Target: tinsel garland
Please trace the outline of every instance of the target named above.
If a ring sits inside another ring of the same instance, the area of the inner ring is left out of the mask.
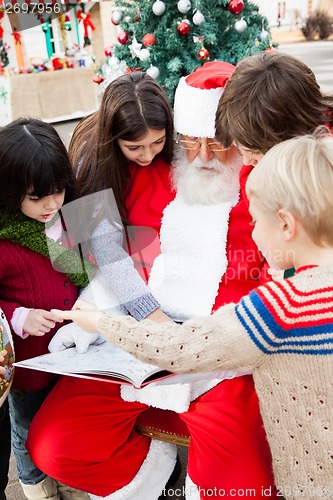
[[[92,277],[95,272],[96,268],[91,262],[84,260],[74,251],[63,246],[46,236],[45,231],[46,225],[28,217],[21,213],[9,216],[0,211],[0,239],[7,240],[17,243],[50,259],[50,255],[52,255],[52,262],[55,262],[73,283],[79,287],[83,288],[88,285]],[[78,272],[70,272],[74,270]]]

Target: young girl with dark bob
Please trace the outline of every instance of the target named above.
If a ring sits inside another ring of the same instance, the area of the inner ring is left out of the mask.
[[[75,129],[69,147],[69,154],[76,173],[85,206],[93,225],[86,231],[90,240],[90,251],[99,268],[99,275],[104,281],[106,288],[116,296],[120,313],[129,314],[139,320],[149,317],[153,320],[171,321],[148,289],[149,261],[139,262],[142,251],[159,243],[159,233],[163,210],[174,199],[169,178],[174,136],[172,108],[164,91],[154,79],[141,71],[117,77],[106,88],[98,111],[82,120]],[[148,407],[144,403],[124,401],[121,397],[119,385],[108,384],[106,392],[105,383],[71,377],[62,377],[48,398],[30,430],[27,446],[35,462],[49,475],[64,483],[88,492],[94,498],[116,495],[136,499],[158,498],[175,467],[177,451],[173,445],[156,441],[136,433],[133,429],[137,416]],[[55,406],[59,409],[56,415],[53,411],[45,418],[40,416]],[[154,474],[147,475],[144,469],[154,463]]]
[[[58,212],[64,204],[74,200],[78,193],[77,184],[66,149],[55,129],[51,125],[35,119],[19,119],[0,129],[0,185],[4,187],[0,199],[0,306],[3,310],[11,327],[17,361],[47,353],[49,343],[59,327],[55,316],[49,310],[56,305],[69,310],[74,304],[78,294],[78,288],[87,284],[87,275],[61,272],[55,269],[51,261],[53,248],[58,253],[63,236],[62,224]],[[16,460],[18,476],[27,499],[62,498],[87,498],[85,494],[63,489],[60,497],[61,486],[37,468],[24,447],[31,421],[56,381],[50,374],[16,368],[9,400],[12,433],[12,445]],[[69,250],[72,263],[80,260],[75,252]]]

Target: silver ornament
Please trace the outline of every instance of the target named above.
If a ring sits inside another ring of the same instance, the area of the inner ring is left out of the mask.
[[[239,33],[243,33],[247,28],[248,25],[244,19],[238,20],[240,21],[235,22],[234,27],[235,31]]]
[[[123,13],[121,11],[117,10],[113,12],[111,16],[112,22],[116,24],[119,24],[122,19],[123,15]]]
[[[144,61],[148,59],[150,57],[150,53],[149,49],[145,48],[139,51],[138,56],[140,60],[140,61]]]
[[[263,41],[266,40],[269,35],[268,31],[264,30],[262,30],[259,36],[261,37],[259,38]]]
[[[157,16],[159,16],[163,15],[166,9],[165,3],[164,2],[160,0],[156,0],[153,5],[152,8],[153,13]]]
[[[150,65],[151,66],[147,69],[146,73],[153,78],[156,79],[159,77],[160,72],[158,68],[156,66]]]
[[[205,19],[203,15],[200,11],[196,11],[192,19],[193,23],[198,26],[202,24],[203,23]]]
[[[181,13],[186,14],[191,8],[191,4],[190,0],[179,0],[177,6],[178,9]]]

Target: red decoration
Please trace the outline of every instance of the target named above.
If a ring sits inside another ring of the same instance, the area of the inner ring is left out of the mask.
[[[64,68],[64,64],[63,63],[60,59],[59,57],[56,57],[52,59],[52,65],[54,70],[60,70]]]
[[[21,38],[21,34],[18,32],[16,31],[11,34],[13,35],[15,42],[15,44],[19,44],[21,45],[22,43]]]
[[[207,61],[205,60],[209,59],[209,51],[204,47],[202,47],[198,52],[197,54],[198,58],[202,61]]]
[[[179,34],[185,36],[189,34],[190,30],[190,25],[187,23],[183,21],[179,23],[177,27],[177,30]]]
[[[0,24],[0,39],[3,39],[3,36],[4,30]]]
[[[111,57],[112,55],[113,49],[113,45],[109,45],[104,48],[104,55],[107,57]]]
[[[145,37],[142,38],[142,42],[145,47],[149,46],[150,45],[155,45],[156,43],[156,37],[152,34],[149,33],[143,36]]]
[[[137,13],[134,19],[135,22],[140,22],[141,18],[140,17],[141,10],[139,9],[137,12]]]
[[[85,39],[89,39],[89,35],[88,30],[89,26],[94,32],[95,28],[95,26],[92,22],[90,13],[86,14],[81,10],[78,10],[76,17],[80,23],[81,19],[83,21],[84,33],[84,37]]]
[[[128,32],[124,31],[122,31],[118,34],[117,38],[118,42],[123,45],[127,44],[129,41],[129,36]]]
[[[236,15],[240,14],[243,10],[244,8],[244,4],[243,0],[230,0],[229,4],[228,5],[228,9],[232,14]]]
[[[98,74],[97,73],[93,79],[93,82],[99,84],[101,84],[104,80],[105,79]]]
[[[126,67],[125,71],[127,72],[125,73],[133,73],[139,71],[143,70],[142,69],[141,67],[137,67],[133,68]]]

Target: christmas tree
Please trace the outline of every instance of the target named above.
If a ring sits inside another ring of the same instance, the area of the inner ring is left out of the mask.
[[[0,67],[6,67],[9,63],[7,48],[3,40],[4,30],[2,26],[2,20],[4,16],[5,11],[3,6],[1,0],[0,1]]]
[[[138,1],[125,0],[115,0],[116,9],[112,14],[112,23],[119,26],[118,42],[111,53],[113,57],[125,62],[130,71],[143,70],[152,76],[163,86],[172,103],[175,89],[181,76],[188,75],[197,67],[207,61],[217,59],[236,64],[244,57],[269,48],[272,44],[267,18],[260,15],[258,6],[246,0],[145,0]]]

